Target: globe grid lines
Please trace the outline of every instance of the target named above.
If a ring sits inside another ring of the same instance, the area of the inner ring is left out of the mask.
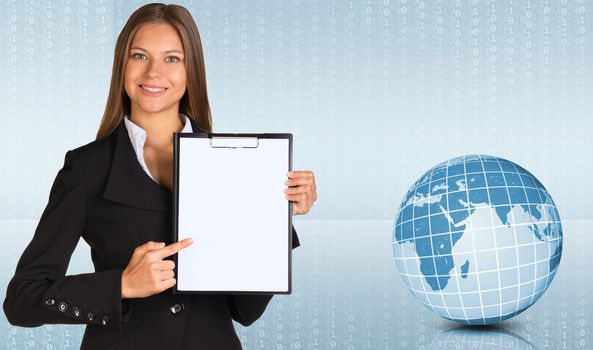
[[[533,286],[530,302],[531,305],[533,303],[533,299],[536,294],[536,287],[537,283],[534,283]],[[536,257],[537,259],[537,253],[535,246],[535,237],[532,237],[533,243],[534,254]],[[535,265],[534,272],[534,278],[537,278],[537,273],[538,267],[539,266]],[[547,217],[546,213],[547,212],[543,211],[543,215]],[[527,198],[528,203],[529,202],[529,198]],[[543,198],[542,200],[540,196],[540,200],[543,201]],[[521,181],[523,181],[522,178]]]
[[[527,206],[533,204],[528,201],[526,202],[515,202],[507,204],[500,204],[492,205],[491,208],[496,208],[505,207],[513,205],[517,206]],[[487,187],[473,188],[470,190],[487,190],[490,188],[497,188],[501,189],[503,188],[507,190],[507,194],[509,188],[514,189],[518,189],[525,190],[519,186],[497,186],[495,187]],[[414,220],[438,215],[440,214],[428,214],[420,216],[411,218],[407,220],[402,219],[401,224],[409,223]],[[420,202],[424,202],[427,198],[422,198],[421,200],[415,201],[406,205],[403,209],[407,209],[408,205],[413,207],[414,205]],[[447,197],[452,194],[456,194],[469,191],[456,191],[441,193],[437,195],[447,195]],[[552,208],[557,208],[553,205],[542,203],[537,203],[538,206]],[[469,210],[470,209],[457,209],[450,212],[451,213],[457,213]],[[525,187],[528,189],[532,189],[537,190],[537,189],[529,187]],[[559,223],[559,220],[554,220],[554,222]],[[468,205],[474,203],[468,202]],[[536,221],[535,223],[540,223]]]
[[[461,305],[465,321],[469,323],[469,319],[463,297],[459,295],[458,294]],[[455,271],[455,282],[457,287],[457,291],[461,291],[461,289],[459,281],[459,274],[454,266],[453,270]],[[451,245],[451,252],[453,252],[452,232],[448,232],[451,237],[450,243]],[[447,198],[447,213],[449,213],[450,209],[448,197]],[[448,178],[448,171],[449,167],[447,167],[445,171],[446,173],[446,178]],[[434,173],[434,169],[433,172],[431,173]]]
[[[416,299],[421,301],[426,306],[432,308],[433,313],[437,313],[432,304],[426,304],[420,300],[422,299],[421,298],[418,293],[420,292],[413,288],[412,287],[412,281],[409,276],[408,268],[407,264],[403,264],[404,268],[406,272],[406,276],[408,277],[408,283],[407,288],[412,291]],[[394,256],[398,257],[397,256],[395,252],[396,247],[395,242],[397,241],[396,236],[398,226],[397,223],[397,218],[396,220],[396,225],[393,231],[393,242],[392,246],[394,251]],[[401,271],[398,265],[397,266],[398,261],[396,257],[396,267],[400,272],[400,276],[402,276]],[[421,284],[424,290],[424,294],[426,294],[426,291],[423,284]],[[406,258],[405,254],[405,250],[403,253],[404,254],[404,258]],[[416,187],[415,190],[417,189]]]
[[[444,310],[446,311],[449,316],[449,318],[452,318],[452,316],[449,311],[449,310],[446,305],[446,303],[442,294],[440,296],[444,306]],[[437,272],[436,259],[432,258],[432,261],[435,273]],[[433,238],[430,239],[431,252],[434,254]],[[439,276],[436,279],[440,291],[443,287],[441,285]],[[432,232],[431,221],[432,220],[428,220],[429,226],[429,232]],[[415,227],[415,223],[416,221],[413,222],[413,226],[414,240],[415,238],[415,234],[416,232]],[[432,179],[434,172],[433,170],[430,175],[430,178],[429,183],[432,183]],[[428,205],[428,213],[430,217],[431,211],[431,207],[432,206]],[[414,211],[412,214],[413,218],[414,216]],[[452,245],[451,243],[451,247],[452,249]],[[448,201],[447,204],[448,206]]]
[[[500,248],[475,249],[475,251],[480,253],[485,252],[493,252],[498,249],[499,250],[504,249],[515,248],[514,244],[513,246],[504,246]],[[540,243],[543,244],[549,242],[553,242],[563,239],[559,237],[555,237],[555,238],[539,242],[535,242],[536,244]],[[535,243],[531,242],[530,243],[518,244],[516,246],[520,247],[532,246]],[[440,257],[452,254],[438,254],[436,255],[424,255],[427,257]],[[402,260],[415,259],[412,257],[407,257],[403,258],[400,257],[396,258]],[[473,250],[469,251],[460,251],[456,253],[468,253],[468,254],[473,252]],[[437,234],[434,236],[446,236],[450,234]],[[478,231],[490,231],[487,229],[482,229]],[[391,244],[399,244],[401,243],[395,242]],[[529,226],[527,225],[516,225],[519,226]],[[456,232],[451,233],[458,233],[458,231],[454,231]],[[553,222],[546,222],[549,223],[555,223]],[[431,274],[426,276],[432,276]],[[525,264],[524,266],[530,264]]]
[[[549,271],[549,272],[546,276],[546,281],[544,285],[545,286],[549,286],[551,283],[552,279],[550,279],[550,276],[554,276],[560,266],[558,261],[558,263],[553,270],[554,271]],[[548,255],[550,258],[550,260],[555,257],[551,251],[551,245],[548,245]],[[562,240],[558,237],[559,242],[557,247],[561,246],[562,244]],[[541,292],[543,295],[543,291],[539,290],[538,293]],[[560,221],[558,221],[558,225],[561,225]],[[550,195],[550,200],[554,201],[553,200]],[[535,301],[531,300],[532,304]],[[558,259],[560,259],[560,256],[558,256]],[[547,212],[545,215],[546,215],[547,218]],[[558,254],[561,255],[561,253]],[[545,287],[544,290],[545,292]]]
[[[458,292],[436,292],[426,291],[426,289],[420,290],[415,289],[412,287],[408,287],[414,294],[418,294],[415,292],[423,292],[429,295],[454,295],[473,294],[491,291],[498,291],[498,288],[473,290],[465,292],[460,291]],[[501,289],[506,289],[519,288],[524,285],[533,284],[543,279],[548,279],[552,273],[550,273],[545,276],[521,283],[515,284],[500,288]],[[483,305],[480,307],[466,307],[466,309],[479,309],[481,310],[485,307],[492,307],[509,304],[517,305],[516,300],[511,302],[504,302],[500,304],[491,304]],[[519,270],[518,267],[521,266],[533,265],[538,263],[549,262],[549,259],[544,259],[532,263],[528,263],[517,267],[505,268],[506,270],[513,269]],[[406,274],[409,280],[411,284],[410,276],[418,278],[429,277],[435,277],[440,275],[420,275]],[[484,270],[480,272],[468,272],[468,275],[478,275],[485,272],[492,272],[497,270]],[[446,303],[443,304],[446,308],[462,310],[462,307],[446,306]],[[420,301],[425,305],[431,308],[437,305]],[[532,298],[532,295],[518,299],[520,301]],[[516,314],[516,312],[512,312],[500,316],[499,318],[507,316],[510,314]],[[542,291],[546,287],[538,289],[538,293]],[[408,257],[404,259],[412,259],[416,260],[416,258],[410,258]],[[470,321],[469,317],[466,321]],[[559,241],[559,238],[555,239]]]
[[[550,261],[549,257],[541,260],[536,260],[536,261],[523,264],[518,264],[512,267],[504,267],[500,268],[501,271],[512,270],[520,267],[524,267],[546,262]],[[418,275],[412,274],[406,274],[406,276],[419,277],[432,277],[443,276],[437,274],[433,275],[427,274]],[[484,252],[492,252],[501,249],[493,248],[492,249],[476,250],[475,253]],[[396,257],[397,260],[416,260],[416,257]],[[548,242],[552,242],[561,240],[561,238],[556,238],[543,242],[536,242],[539,244],[544,244]],[[425,257],[430,257],[432,258],[437,257],[441,257],[446,255],[426,255]],[[518,247],[532,246],[532,243],[525,243],[527,244],[518,245]],[[494,272],[498,269],[491,269],[489,270],[483,270],[479,272]],[[467,275],[472,275],[479,274],[478,272],[468,272]],[[464,253],[468,254],[473,252],[469,251],[465,251],[463,252],[459,252],[456,254]],[[507,249],[510,247],[505,247],[502,249]],[[538,278],[542,279],[543,277]],[[450,255],[452,254],[445,254]]]
[[[533,304],[535,295],[536,295],[535,289],[536,289],[537,282],[534,282],[530,301],[529,305]],[[537,252],[535,245],[535,238],[536,237],[532,236],[534,256],[537,260],[536,252]],[[525,195],[528,203],[528,207],[531,208],[531,204],[528,196],[525,187],[524,188]],[[537,279],[537,265],[535,265],[534,270],[534,278]],[[535,177],[531,176],[533,182],[537,184],[539,182]],[[540,191],[537,191],[538,195],[540,195],[540,202],[544,202],[544,198],[541,197]],[[547,219],[547,210],[542,211],[543,216]],[[523,177],[519,177],[523,185],[524,185]],[[548,252],[551,260],[551,255],[548,246]],[[546,282],[548,281],[547,278],[550,274],[549,272],[546,276]],[[548,196],[551,201],[554,204],[550,196]],[[538,293],[542,291],[539,289]],[[517,254],[517,260],[519,257]],[[532,174],[527,173],[530,175]],[[546,284],[543,285],[546,286]]]
[[[492,228],[496,248],[495,252],[496,256],[498,277],[498,284],[499,298],[501,302],[499,304],[499,322],[501,322],[503,313],[502,308],[502,292],[499,257],[499,253],[498,245],[496,242],[496,232],[494,228]],[[517,263],[519,263],[518,251],[517,244],[517,235],[516,228],[514,225],[510,225],[513,229],[514,234],[513,239],[515,243],[515,248]],[[511,196],[507,188],[508,184],[506,179],[503,175],[503,179],[505,186],[505,190],[510,204],[511,202]],[[519,294],[520,286],[517,286],[517,300],[515,309],[515,313],[517,312],[519,303],[518,301],[520,296]],[[510,213],[513,224],[515,223],[514,215],[512,209],[508,212]],[[492,216],[492,211],[490,211],[492,224],[494,227],[494,220]],[[489,203],[493,203],[492,202],[489,191],[488,193]],[[517,268],[517,272],[518,282],[519,284],[519,268]],[[497,159],[500,168],[502,169],[502,165],[501,165],[499,160]],[[480,160],[484,169],[483,161],[480,159]],[[513,164],[513,168],[517,169]]]
[[[534,224],[558,224],[558,221],[534,221],[536,222],[522,223],[518,223],[513,225],[519,227],[524,226],[531,226]],[[450,232],[438,233],[427,235],[431,237],[448,236],[451,234],[465,232],[463,231],[452,231]],[[490,231],[489,227],[484,228],[480,228],[474,229],[474,232],[479,231]],[[503,228],[508,228],[508,225],[499,225],[493,227],[494,229]],[[488,249],[476,250],[480,252],[495,250],[494,249]],[[526,244],[518,244],[521,246],[531,245],[533,243],[528,243]],[[421,237],[427,237],[425,236],[418,236]],[[400,243],[398,242],[392,242],[395,243]],[[408,220],[411,221],[413,220]],[[471,251],[466,251],[469,252]]]
[[[541,280],[548,277],[546,276],[542,276],[540,277],[535,277],[535,279],[520,283],[514,284],[504,287],[499,287],[502,289],[509,289],[533,283]],[[426,294],[440,294],[447,295],[470,294],[477,293],[481,290],[471,290],[465,292],[461,291],[455,292],[437,292],[427,291]],[[404,276],[409,277],[419,278],[428,277],[437,277],[443,275],[421,275],[407,274]],[[494,270],[485,270],[478,272],[468,272],[467,276],[477,276],[482,273],[489,272],[494,272],[497,270],[493,269]],[[543,259],[532,263],[528,263],[520,266],[521,267],[538,264],[539,263],[545,263],[549,261],[549,259]],[[500,288],[493,288],[491,289],[482,289],[481,291],[495,291]],[[511,267],[505,268],[502,270],[510,270],[517,269],[519,266],[515,267]],[[412,260],[412,258],[408,258],[406,259]],[[521,299],[529,298],[525,297]]]
[[[518,299],[517,297],[517,305],[515,313],[519,313],[519,306],[522,299],[520,296],[520,286],[517,290]],[[533,298],[535,294],[535,289],[537,284],[537,280],[533,284],[532,292],[529,304],[533,304]],[[527,192],[524,188],[525,197],[528,203],[527,206],[531,209],[531,204]],[[532,236],[534,255],[535,256],[536,247],[535,246],[535,238],[536,237]],[[534,270],[534,278],[537,279],[537,265],[535,265]],[[546,210],[542,210],[543,213],[547,220]],[[517,248],[517,260],[519,263],[519,259],[518,247]],[[523,178],[520,177],[520,182],[524,185]],[[544,200],[540,196],[540,201],[544,203]],[[533,177],[532,176],[532,180],[535,180]],[[533,181],[533,182],[537,184],[537,182]],[[537,256],[536,258],[533,260],[536,260]],[[539,190],[538,193],[539,195]]]
[[[548,287],[551,282],[552,281],[548,278],[553,274],[551,273],[555,274],[559,266],[559,264],[557,264],[553,270],[554,271],[549,271],[549,272],[546,276],[546,283],[543,285]],[[555,257],[551,254],[553,254],[551,251],[551,245],[548,245],[548,256],[551,259]],[[545,286],[543,290],[542,289],[538,290],[538,295],[539,293],[538,299],[545,290]],[[554,208],[555,208],[555,204],[550,194],[546,200],[548,199],[554,204]],[[544,214],[547,220],[548,218],[548,211],[543,211],[543,216]],[[529,303],[533,304],[535,301],[533,298]],[[561,225],[560,221],[558,219],[557,225]],[[559,245],[561,245],[563,240],[559,240]],[[533,293],[532,298],[534,297],[535,293],[534,295]],[[543,198],[541,200],[543,203]],[[534,292],[535,290],[535,285],[534,287]],[[537,259],[537,255],[536,253],[536,257]],[[535,244],[535,239],[534,242]]]
[[[470,290],[472,291],[449,292],[441,292],[443,293],[435,292],[427,292],[427,294],[431,294],[436,295],[436,294],[449,295],[457,295],[470,294],[474,294],[480,292],[477,290]],[[528,281],[518,284],[510,285],[505,287],[501,287],[501,289],[513,289],[522,285],[528,285],[544,279],[548,276],[544,276],[537,278],[537,280],[532,280]],[[491,289],[482,289],[482,292],[498,291],[498,288],[493,288]],[[494,306],[498,304],[489,304],[485,306]],[[520,299],[526,299],[532,296],[527,296]],[[421,292],[420,289],[416,291]],[[515,303],[514,302],[506,302],[509,303]],[[451,307],[454,308],[460,308],[458,307]]]
[[[412,222],[412,226],[413,238],[415,242],[416,237],[414,227],[414,222]],[[429,302],[428,307],[429,305],[433,312],[438,314],[433,304]],[[421,283],[421,285],[423,289],[424,294],[421,295],[424,296],[428,295],[426,290],[424,286],[425,285]],[[407,288],[411,288],[412,284],[412,282],[409,276],[408,275],[409,287]],[[417,294],[416,292],[414,292],[415,296],[418,300],[422,300],[418,297],[419,290]],[[416,195],[418,188],[416,185],[414,196]],[[408,265],[404,265],[406,270],[408,273],[407,266]],[[412,213],[412,218],[414,214],[415,213]],[[420,269],[420,264],[418,264],[418,265]],[[431,176],[432,178],[432,174],[431,172]],[[396,226],[397,228],[397,224],[396,222]],[[394,233],[395,235],[395,230]],[[435,271],[436,273],[436,268]]]
[[[515,310],[513,314],[515,315],[519,312],[520,296],[520,279],[521,281],[520,274],[519,245],[517,241],[517,224],[515,218],[514,213],[511,209],[510,214],[513,225],[511,225],[514,234],[513,236],[517,265],[516,269],[517,275],[517,281],[518,285],[516,287],[517,292],[517,296],[515,302]],[[504,175],[503,178],[505,184],[507,195],[509,199],[509,203],[512,203],[512,198],[508,186],[507,178]],[[501,304],[501,315],[499,319],[499,323],[502,319],[502,302]],[[527,193],[523,188],[526,200],[528,200]],[[524,187],[524,183],[519,175],[519,179]],[[514,164],[513,166],[518,174],[518,170]],[[500,167],[502,170],[502,166],[500,163],[497,158]],[[502,300],[502,287],[501,289],[501,302]],[[499,287],[500,285],[500,279],[499,281]],[[537,283],[535,280],[533,283]]]
[[[422,176],[405,195],[393,228],[393,251],[396,258],[396,265],[408,287],[418,300],[441,316],[461,322],[486,324],[507,319],[525,310],[541,297],[551,282],[558,268],[562,250],[562,229],[558,212],[553,200],[545,188],[528,170],[505,159],[488,156],[462,156],[440,163]],[[472,254],[476,272],[468,272],[469,259],[460,267],[461,262],[453,258]],[[486,261],[490,261],[485,270],[480,270],[479,254],[484,260],[484,252],[493,252]],[[490,237],[485,241],[481,241],[478,249],[475,239],[480,237],[481,231]],[[461,287],[459,276],[470,277],[471,282]],[[463,295],[474,294],[473,301],[466,305]],[[507,292],[516,287],[516,300],[505,302],[514,298]],[[463,236],[465,240],[457,248],[462,250],[454,251],[453,247]],[[412,274],[408,267],[412,259],[417,265]],[[470,317],[465,309],[479,309],[479,317],[474,311]],[[452,318],[451,309],[463,310],[463,317],[458,311]],[[527,273],[533,274],[531,281],[524,281]],[[498,236],[506,232],[502,243],[498,241]],[[449,291],[457,288],[457,292],[443,292],[449,284]],[[501,258],[502,251],[506,256],[503,268]],[[458,295],[460,298],[445,298],[446,295]],[[486,318],[486,308],[496,307],[497,311],[490,309]],[[509,303],[513,305],[512,311],[508,312]],[[487,282],[487,286],[482,286],[482,278]],[[495,248],[483,249],[493,244]],[[500,220],[494,220],[495,213]],[[532,247],[526,251],[525,246]]]
[[[480,283],[480,274],[476,274],[476,278],[478,289],[478,295],[480,302],[480,311],[483,319],[485,319],[483,298],[482,291]],[[477,256],[475,247],[474,234],[471,234],[472,248],[472,253],[474,258],[475,270],[479,272],[479,264]],[[464,177],[467,188],[465,192],[467,200],[468,205],[472,204],[471,203],[469,197],[469,186],[467,178],[465,159],[465,155],[463,159],[464,171]],[[469,225],[470,232],[473,232],[473,221],[470,220]],[[467,320],[465,321],[469,323],[471,321]],[[490,223],[492,226],[492,221]],[[449,165],[446,167],[449,168]]]

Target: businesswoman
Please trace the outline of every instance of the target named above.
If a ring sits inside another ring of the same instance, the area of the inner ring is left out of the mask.
[[[187,240],[171,243],[172,136],[174,132],[212,131],[201,42],[196,25],[187,9],[175,5],[149,4],[140,8],[132,14],[117,39],[109,95],[96,140],[66,153],[63,167],[58,173],[52,186],[47,206],[43,212],[33,238],[18,262],[15,275],[9,283],[3,307],[9,322],[14,325],[32,327],[48,324],[86,324],[81,349],[242,349],[231,320],[247,326],[260,317],[271,299],[271,295],[173,295],[170,288],[175,285],[174,262],[167,258],[193,243]],[[285,197],[292,202],[293,214],[307,213],[316,199],[314,175],[309,171],[295,171],[288,174]],[[90,245],[95,272],[66,276],[67,266],[80,236]],[[300,245],[293,229],[293,247]]]

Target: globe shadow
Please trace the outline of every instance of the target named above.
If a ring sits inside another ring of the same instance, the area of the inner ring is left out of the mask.
[[[484,325],[475,325],[463,324],[446,319],[442,319],[441,322],[437,328],[441,333],[455,329],[466,329],[470,330],[474,329],[486,331],[494,331],[498,330],[507,331],[513,333],[516,331],[516,328],[520,328],[520,326],[516,320],[509,319],[502,322]]]
[[[500,324],[494,325],[478,325],[474,326],[466,325],[459,325],[448,329],[433,337],[429,344],[431,349],[506,349],[529,350],[537,349],[538,348],[522,337],[508,329],[507,327]]]

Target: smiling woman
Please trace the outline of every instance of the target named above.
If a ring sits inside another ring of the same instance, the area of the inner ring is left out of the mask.
[[[81,349],[242,349],[231,320],[248,327],[262,315],[272,295],[173,294],[170,289],[177,283],[174,274],[175,263],[168,258],[193,243],[191,239],[171,243],[171,196],[173,132],[212,131],[202,49],[197,27],[186,8],[176,5],[148,4],[134,12],[117,38],[109,96],[96,140],[66,153],[64,165],[55,178],[47,204],[32,240],[19,260],[15,274],[9,283],[3,307],[8,320],[13,325],[32,327],[54,323],[86,325]],[[285,198],[292,202],[293,214],[307,214],[316,198],[315,180],[311,171],[292,171],[286,181]],[[72,254],[81,236],[90,246],[95,273],[65,275]],[[300,244],[293,228],[293,248]]]
[[[149,118],[151,114],[162,113],[177,115],[179,108],[179,103],[186,90],[186,72],[183,60],[183,47],[179,36],[173,27],[164,23],[142,25],[135,36],[130,49],[125,72],[125,90],[131,101],[132,120],[138,124],[142,119]]]
[[[183,45],[177,31],[169,23],[148,23],[141,26],[135,35],[130,47],[124,75],[124,89],[131,102],[129,120],[142,129],[151,131],[155,126],[158,130],[171,129],[178,132],[182,127],[183,121],[178,118],[180,107],[180,102],[187,89],[187,72],[185,67]],[[172,160],[170,156],[173,148],[169,138],[159,138],[157,133],[153,132],[144,145],[144,160],[152,178],[170,191],[172,187]]]
[[[141,107],[140,100],[135,101],[133,97],[146,96],[153,96],[149,94],[143,95],[139,92],[155,93],[159,95],[159,88],[166,88],[163,94],[164,100],[169,100],[169,118],[159,118],[176,121],[178,112],[193,120],[202,131],[212,132],[212,122],[206,84],[206,75],[202,45],[197,26],[188,10],[178,5],[148,4],[133,13],[122,30],[116,41],[111,84],[104,114],[96,138],[100,140],[110,135],[120,123],[124,116],[129,115],[134,119],[134,103]],[[148,103],[153,107],[146,109],[146,113],[138,113],[138,121],[155,114],[154,107],[162,103],[162,108],[168,107],[165,101],[152,102]],[[175,101],[178,107],[175,111]]]

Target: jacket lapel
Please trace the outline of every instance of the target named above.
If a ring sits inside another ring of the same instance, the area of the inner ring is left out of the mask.
[[[163,187],[158,184],[149,177],[142,168],[137,159],[126,129],[123,120],[111,136],[115,138],[115,146],[113,158],[105,189],[102,198],[129,206],[144,209],[159,211],[170,211],[172,203],[172,195]],[[192,127],[196,124],[192,123]]]

